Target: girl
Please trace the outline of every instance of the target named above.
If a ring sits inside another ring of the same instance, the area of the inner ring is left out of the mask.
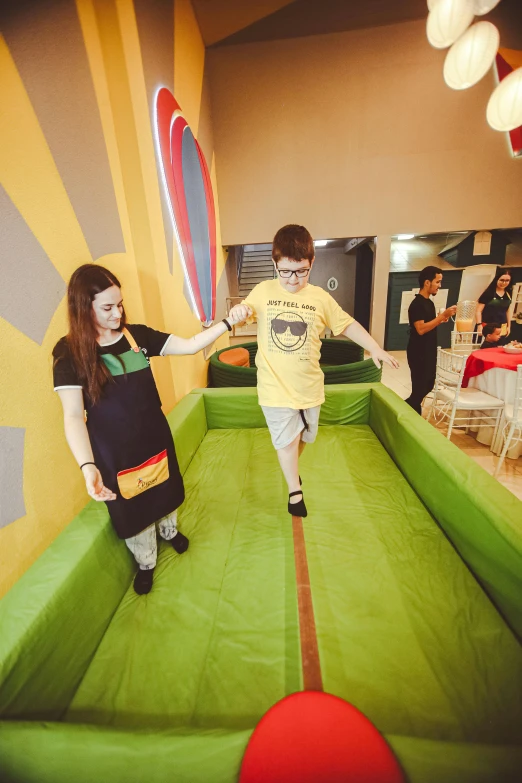
[[[500,325],[502,338],[506,337],[510,334],[511,326],[511,317],[509,310],[511,303],[512,288],[511,275],[510,271],[499,269],[496,274],[494,279],[479,298],[476,313],[477,332],[482,335],[482,328],[487,323],[496,323]]]
[[[134,582],[135,593],[144,594],[151,590],[157,555],[156,522],[162,538],[171,542],[175,551],[181,554],[187,550],[189,541],[177,528],[177,509],[184,500],[184,487],[169,426],[161,408],[161,402],[149,364],[150,357],[195,354],[213,342],[237,321],[232,317],[187,340],[140,325],[128,325],[123,305],[120,282],[108,269],[88,263],[75,271],[68,285],[69,334],[58,342],[54,349],[54,385],[63,405],[65,434],[72,452],[84,476],[88,494],[97,501],[105,501],[117,535],[125,540],[139,566]]]

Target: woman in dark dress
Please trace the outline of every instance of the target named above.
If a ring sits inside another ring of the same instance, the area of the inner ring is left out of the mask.
[[[232,317],[189,339],[157,331],[143,325],[127,325],[120,283],[109,270],[95,264],[85,264],[75,271],[68,285],[69,334],[58,342],[53,351],[54,386],[63,404],[65,433],[69,446],[84,476],[88,494],[97,501],[105,501],[117,535],[125,541],[140,566],[133,583],[137,594],[147,594],[151,590],[157,554],[156,523],[161,536],[172,543],[174,550],[181,554],[187,550],[189,541],[177,528],[176,510],[184,500],[184,487],[169,426],[161,408],[161,402],[149,364],[150,357],[195,354],[213,342],[235,323]]]
[[[477,330],[481,335],[483,326],[486,324],[495,323],[500,325],[501,329],[501,338],[505,338],[510,334],[511,326],[511,316],[509,311],[512,301],[512,280],[510,271],[499,269],[496,274],[494,279],[479,298],[475,318],[477,325]]]

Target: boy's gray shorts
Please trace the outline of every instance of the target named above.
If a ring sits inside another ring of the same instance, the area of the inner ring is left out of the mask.
[[[314,442],[317,434],[321,405],[302,410],[283,407],[275,407],[261,406],[271,435],[272,442],[276,450],[286,448],[301,432],[301,440],[306,443]],[[307,425],[305,428],[305,420]]]

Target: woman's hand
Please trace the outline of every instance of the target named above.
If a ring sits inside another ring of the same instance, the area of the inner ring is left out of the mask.
[[[231,309],[227,317],[227,319],[232,326],[247,320],[247,319],[253,315],[253,310],[247,305],[242,304],[238,304]]]
[[[82,470],[85,480],[88,495],[97,501],[110,501],[116,499],[116,494],[104,486],[102,477],[100,472],[96,466],[91,464],[83,466]]]
[[[371,358],[379,369],[381,368],[381,361],[387,364],[391,367],[395,369],[399,369],[399,362],[392,356],[380,348],[379,348],[371,352]]]

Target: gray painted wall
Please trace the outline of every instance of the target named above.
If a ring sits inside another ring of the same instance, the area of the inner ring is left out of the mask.
[[[347,255],[339,248],[316,248],[316,258],[310,278],[310,282],[327,290],[327,282],[330,277],[335,277],[339,284],[337,290],[330,293],[346,312],[352,314],[353,310],[355,290],[355,279],[356,263],[354,255]]]

